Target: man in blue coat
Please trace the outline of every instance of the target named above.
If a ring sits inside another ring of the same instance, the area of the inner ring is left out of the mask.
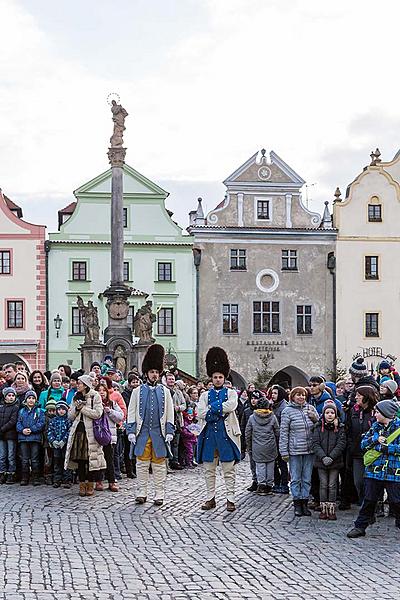
[[[165,484],[167,473],[166,459],[167,455],[167,446],[173,438],[174,432],[174,411],[172,398],[169,390],[158,382],[164,368],[164,349],[161,345],[153,344],[148,350],[143,360],[142,371],[146,378],[146,382],[133,390],[129,404],[126,429],[128,434],[128,440],[135,445],[134,453],[137,459],[137,464],[136,468],[138,489],[136,503],[141,504],[146,503],[149,475],[149,468],[151,464],[154,481],[155,489],[154,504],[158,506],[163,505],[165,492]]]

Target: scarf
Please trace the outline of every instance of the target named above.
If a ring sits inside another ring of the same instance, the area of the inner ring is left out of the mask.
[[[16,390],[16,394],[19,395],[24,394],[28,391],[31,390],[31,386],[27,383],[14,382],[12,385],[12,387]]]

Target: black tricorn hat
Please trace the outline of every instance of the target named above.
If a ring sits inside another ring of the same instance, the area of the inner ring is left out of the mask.
[[[228,358],[226,352],[222,348],[218,347],[213,347],[208,350],[206,357],[206,368],[207,374],[210,378],[215,372],[221,373],[227,378],[230,372],[230,367]]]
[[[142,372],[145,374],[150,370],[154,369],[162,373],[164,366],[164,361],[165,351],[163,346],[159,344],[152,344],[148,349],[144,357],[142,364]]]

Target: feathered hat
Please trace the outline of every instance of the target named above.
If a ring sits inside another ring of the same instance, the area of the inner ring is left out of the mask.
[[[213,347],[208,350],[206,357],[206,368],[207,374],[210,378],[215,373],[222,373],[226,379],[228,378],[230,371],[230,367],[228,358],[226,352],[222,348],[218,347]]]
[[[142,364],[142,372],[145,374],[150,370],[154,369],[160,372],[161,374],[164,369],[164,361],[165,351],[163,346],[159,344],[152,344],[148,349],[144,357]]]

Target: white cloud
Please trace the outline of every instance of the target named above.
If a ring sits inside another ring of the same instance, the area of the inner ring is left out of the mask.
[[[319,183],[311,190],[315,202],[332,198],[332,181],[345,187],[350,170],[355,176],[366,163],[372,146],[380,146],[385,158],[391,158],[394,141],[387,123],[398,124],[398,79],[396,75],[397,31],[400,9],[396,1],[387,0],[381,9],[371,0],[336,1],[298,0],[201,0],[205,20],[192,29],[172,14],[165,26],[162,51],[152,37],[151,20],[142,24],[149,29],[148,44],[141,54],[133,44],[131,54],[115,54],[119,69],[106,71],[89,69],[102,42],[101,37],[82,50],[81,60],[74,45],[73,57],[57,45],[57,37],[44,27],[39,5],[31,15],[16,1],[0,0],[0,21],[3,25],[0,70],[1,111],[0,184],[12,198],[37,198],[33,215],[55,222],[55,210],[72,197],[72,190],[107,168],[106,149],[112,127],[106,96],[111,91],[118,91],[128,112],[126,139],[128,163],[156,181],[171,180],[178,182],[168,202],[184,226],[187,212],[195,206],[197,195],[192,182],[203,182],[206,193],[221,189],[218,183],[261,146],[274,150],[310,183]],[[361,124],[363,115],[379,115],[372,128],[370,119]],[[110,26],[109,50],[118,30]],[[210,208],[221,198],[204,198]],[[119,77],[121,61],[126,63],[125,77]],[[71,29],[62,36],[76,43]],[[112,16],[118,22],[119,5],[115,5]],[[31,216],[27,199],[23,205],[25,214]],[[50,200],[38,210],[41,197]],[[122,0],[121,10],[132,4]],[[331,160],[339,151],[341,160]],[[362,152],[366,159],[359,163]]]

